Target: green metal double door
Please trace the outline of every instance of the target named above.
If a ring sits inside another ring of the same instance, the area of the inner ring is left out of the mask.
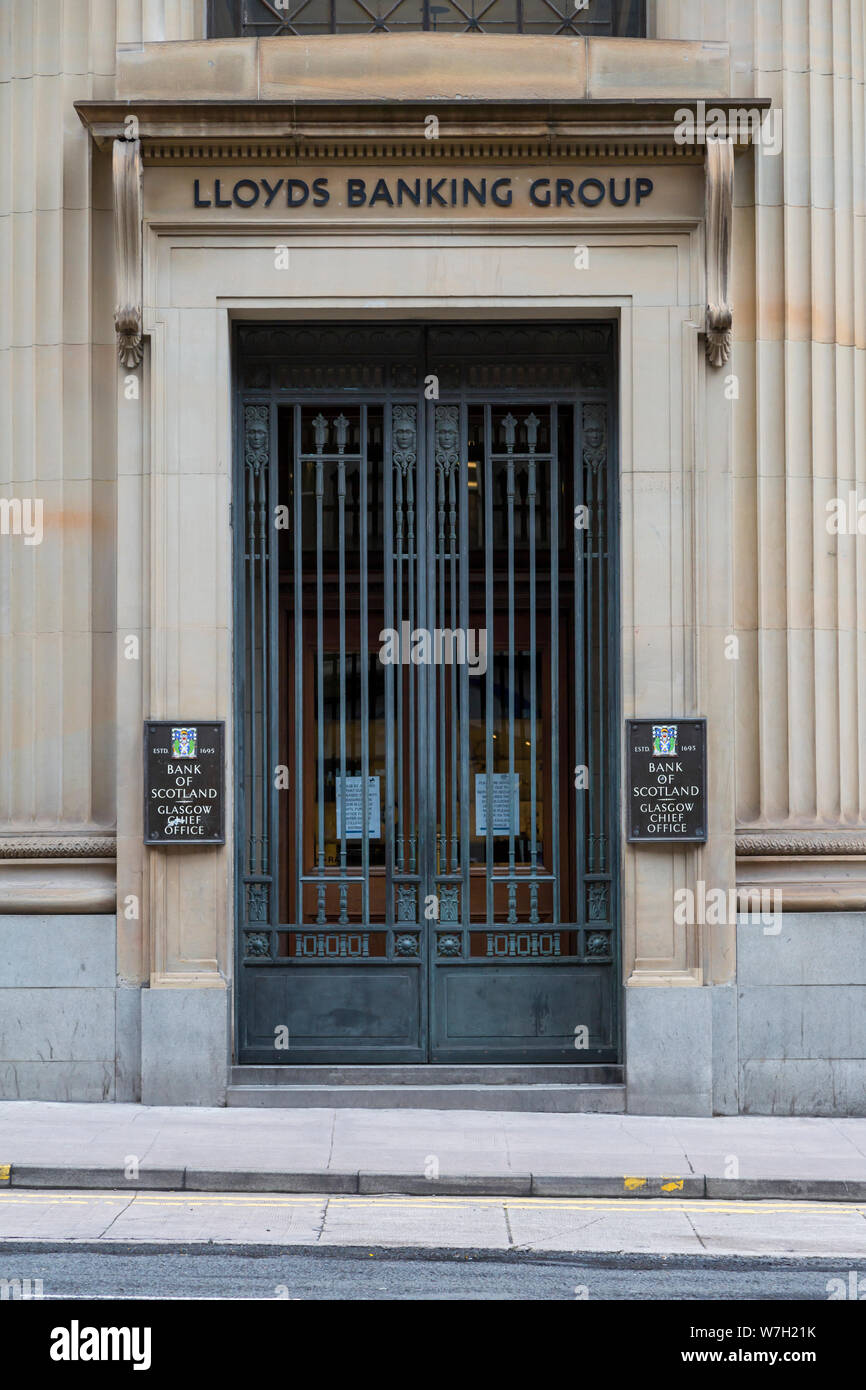
[[[237,1059],[240,1063],[613,1062],[618,1061],[618,770],[614,326],[582,324],[243,326],[237,331],[237,461],[234,496],[236,713]]]

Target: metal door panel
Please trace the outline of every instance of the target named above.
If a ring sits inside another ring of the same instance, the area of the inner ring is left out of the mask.
[[[437,1050],[439,1060],[491,1061],[502,1050],[503,1039],[508,1039],[509,1053],[537,1062],[562,1060],[565,1055],[573,1063],[583,1059],[575,1049],[576,1029],[586,1026],[597,1048],[615,1049],[616,1043],[608,968],[564,966],[493,966],[472,971],[443,965],[438,973],[441,1002],[443,1040]]]
[[[243,986],[249,993],[249,1019],[244,1062],[265,1064],[283,1061],[282,1053],[289,1053],[292,1061],[315,1064],[329,1060],[346,1062],[387,1061],[394,1063],[424,1061],[425,1052],[417,1043],[420,1030],[418,972],[410,967],[391,969],[368,968],[362,971],[348,966],[333,965],[285,971],[249,970]],[[274,1049],[281,1025],[289,1029],[285,1048]]]
[[[238,1061],[523,1060],[602,1062],[618,1059],[617,635],[614,333],[611,324],[501,325],[337,325],[298,329],[252,327],[238,330],[238,457],[234,507],[236,538]],[[383,664],[376,647],[383,630],[425,629],[444,660]],[[470,649],[483,632],[488,646],[484,673],[446,656]],[[590,1046],[575,1051],[575,1029],[586,1027]]]

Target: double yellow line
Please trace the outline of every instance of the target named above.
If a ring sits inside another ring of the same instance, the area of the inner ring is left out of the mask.
[[[142,1191],[120,1192],[79,1192],[75,1193],[25,1190],[10,1190],[0,1194],[0,1205],[87,1205],[93,1203],[134,1203],[147,1205],[268,1208],[317,1206],[327,1202],[329,1206],[343,1209],[399,1209],[459,1210],[506,1207],[512,1210],[614,1212],[672,1210],[688,1213],[704,1212],[756,1215],[804,1213],[866,1216],[866,1203],[759,1200],[754,1201],[653,1198],[581,1198],[486,1196],[437,1196],[330,1194],[238,1194]]]

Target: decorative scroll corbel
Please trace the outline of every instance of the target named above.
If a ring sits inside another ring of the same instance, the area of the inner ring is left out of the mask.
[[[729,296],[734,177],[734,148],[731,140],[708,137],[706,143],[706,284],[707,288],[706,341],[707,358],[711,365],[718,367],[727,363],[731,353],[733,309]]]
[[[115,310],[115,325],[120,363],[126,368],[138,367],[143,356],[142,335],[142,174],[141,145],[139,139],[115,139],[113,147],[113,171],[116,269],[118,301]]]

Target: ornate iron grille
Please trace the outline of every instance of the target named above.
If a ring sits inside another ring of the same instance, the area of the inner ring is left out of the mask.
[[[241,1061],[499,1060],[617,1060],[617,721],[613,331],[609,324],[438,326],[371,325],[247,326],[239,330],[238,468],[236,478],[237,853]],[[273,1055],[272,1035],[289,1029],[288,1055]],[[592,1041],[576,1056],[574,1034],[585,1026]]]
[[[208,0],[208,35],[212,38],[239,37],[275,37],[296,35],[405,32],[416,31],[642,37],[645,33],[645,0],[590,0],[585,8],[577,9],[573,0],[460,0],[287,0],[284,5],[275,0]]]

